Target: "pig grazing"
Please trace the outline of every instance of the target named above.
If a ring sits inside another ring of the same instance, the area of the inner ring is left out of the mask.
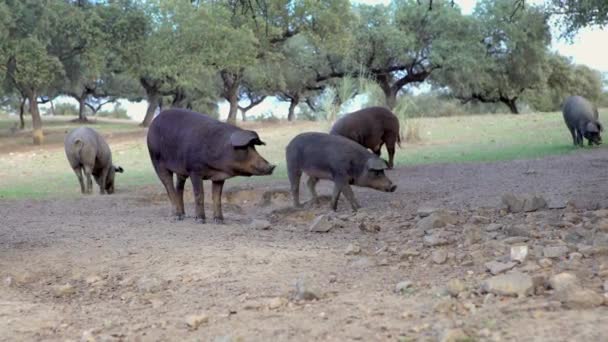
[[[584,143],[583,138],[588,139],[588,145],[592,146],[593,144],[600,145],[602,141],[600,133],[604,130],[598,119],[598,111],[596,107],[583,97],[579,96],[569,96],[564,102],[562,111],[566,124],[572,135],[574,145],[583,146]]]
[[[294,207],[299,207],[299,187],[302,171],[309,176],[307,183],[313,199],[316,203],[317,197],[315,187],[319,179],[325,179],[334,181],[334,187],[331,206],[335,212],[340,194],[343,192],[355,211],[360,207],[355,198],[350,185],[354,185],[376,189],[381,191],[394,192],[396,188],[383,172],[387,167],[386,162],[370,152],[362,146],[351,140],[337,135],[310,132],[298,135],[286,146],[286,153],[287,169],[292,191]]]
[[[147,142],[149,152],[154,169],[166,189],[170,201],[174,207],[177,219],[183,219],[185,213],[183,199],[184,186],[187,178],[190,177],[195,199],[196,219],[205,223],[203,180],[212,180],[213,216],[216,223],[224,222],[221,206],[221,196],[224,183],[226,179],[236,176],[270,175],[275,167],[262,158],[255,149],[255,145],[264,145],[256,132],[242,129],[216,120],[208,116],[188,110],[172,109],[161,112],[154,120],[149,127]],[[173,174],[177,175],[175,185],[173,181]]]
[[[331,130],[330,134],[343,136],[350,139],[371,150],[380,157],[382,144],[385,144],[389,155],[388,165],[389,169],[393,169],[393,164],[395,149],[395,143],[400,144],[400,131],[398,118],[388,109],[381,107],[369,107],[346,115],[336,121]]]
[[[93,129],[86,127],[81,127],[73,130],[65,137],[64,145],[67,158],[79,181],[82,193],[92,193],[92,185],[91,174],[100,188],[100,194],[106,193],[111,194],[114,192],[115,172],[123,173],[122,167],[117,167],[112,164],[112,157],[110,148],[104,139]],[[86,189],[84,182],[82,173],[83,171],[86,178]]]

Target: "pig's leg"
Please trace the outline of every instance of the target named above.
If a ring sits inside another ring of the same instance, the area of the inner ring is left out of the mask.
[[[178,216],[180,216],[184,217],[185,213],[183,195],[185,183],[186,181],[188,176],[187,176],[176,174],[176,181],[175,185],[176,191],[176,212]]]
[[[99,182],[98,184],[100,188],[100,194],[102,195],[106,193],[105,189],[107,180],[107,176],[109,171],[109,167],[113,167],[111,165],[110,166],[103,169],[100,176],[98,180]]]
[[[299,201],[299,192],[300,180],[302,173],[301,171],[289,170],[288,171],[288,175],[291,186],[291,190],[293,199],[293,203],[294,207],[300,207],[301,205]]]
[[[174,208],[174,214],[178,220],[182,220],[184,215],[180,215],[177,209],[177,201],[176,197],[177,197],[176,191],[174,187],[173,180],[173,173],[167,169],[161,168],[160,167],[156,170],[159,177],[167,192],[171,204]]]
[[[82,173],[82,169],[79,165],[78,167],[73,168],[74,171],[79,181],[79,182],[81,189],[81,193],[84,194],[85,192],[85,187]]]
[[[386,139],[385,141],[388,154],[389,158],[388,163],[388,168],[391,169],[393,168],[396,140],[397,136],[391,136],[389,135]]]
[[[317,204],[319,203],[318,197],[316,191],[316,185],[319,180],[320,179],[312,176],[309,176],[307,183],[308,187],[312,197],[313,202]]]
[[[212,186],[213,207],[214,215],[214,223],[223,223],[223,217],[221,205],[221,197],[224,183],[223,179],[222,181],[213,181]]]
[[[195,211],[196,215],[195,219],[201,221],[201,223],[205,223],[204,198],[204,189],[202,177],[195,175],[191,175],[191,181],[193,188],[194,195],[195,201]]]
[[[84,165],[84,172],[86,179],[86,193],[91,194],[92,192],[93,186],[93,182],[91,178],[92,172],[92,168],[89,166]]]
[[[338,201],[343,188],[346,183],[347,182],[336,180],[334,180],[334,186],[331,203],[331,207],[333,211],[337,210]]]
[[[342,189],[343,193],[350,203],[353,210],[353,211],[357,211],[360,207],[360,206],[355,197],[351,187],[347,184],[345,184]]]

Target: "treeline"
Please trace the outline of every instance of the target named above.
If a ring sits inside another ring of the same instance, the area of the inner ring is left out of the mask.
[[[480,0],[472,15],[463,15],[455,1],[393,0],[389,6],[352,4],[347,0],[75,0],[2,0],[0,4],[0,102],[13,104],[23,117],[26,107],[32,118],[34,144],[43,143],[42,123],[38,106],[62,95],[76,99],[80,121],[86,121],[86,114],[99,112],[103,106],[120,98],[135,100],[146,99],[149,104],[142,125],[147,127],[159,106],[188,108],[212,114],[217,112],[217,102],[223,99],[230,103],[228,121],[235,123],[239,109],[245,120],[247,111],[271,95],[290,103],[287,119],[294,120],[296,106],[303,104],[311,111],[318,111],[319,96],[334,88],[332,101],[337,105],[360,93],[361,87],[344,87],[344,80],[375,85],[387,106],[393,108],[407,87],[426,81],[438,91],[463,103],[472,102],[503,104],[517,114],[521,101],[537,110],[555,110],[566,95],[576,93],[594,100],[602,95],[602,79],[599,73],[549,51],[551,39],[548,21],[552,12],[565,13],[566,32],[571,32],[587,24],[606,24],[604,1],[590,1],[579,10],[575,1],[555,1],[550,8],[533,7],[522,0]]]

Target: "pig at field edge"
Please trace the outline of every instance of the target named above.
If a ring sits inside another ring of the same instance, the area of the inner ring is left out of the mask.
[[[573,138],[573,142],[575,146],[584,146],[584,138],[588,139],[588,145],[592,146],[593,144],[600,145],[602,141],[600,133],[604,130],[598,119],[599,114],[597,108],[593,104],[583,97],[579,96],[569,96],[564,102],[562,110],[564,119],[567,126],[570,131]]]
[[[350,139],[371,150],[380,157],[382,144],[385,144],[389,155],[388,166],[392,170],[394,161],[395,145],[400,143],[400,127],[398,118],[388,109],[383,107],[369,107],[345,115],[335,122],[329,134],[340,135]]]
[[[221,206],[221,196],[224,183],[226,179],[236,176],[271,175],[275,167],[262,158],[255,149],[255,145],[264,145],[256,132],[242,129],[232,125],[221,122],[201,113],[180,109],[170,109],[162,112],[151,123],[147,137],[147,144],[153,167],[164,186],[178,219],[183,219],[185,213],[183,199],[183,192],[186,179],[190,177],[195,199],[196,219],[205,222],[203,180],[212,180],[213,215],[216,223],[224,222]],[[177,175],[175,185],[173,181],[173,174]]]
[[[342,136],[323,133],[310,132],[301,134],[292,139],[286,148],[287,169],[292,191],[294,207],[299,207],[299,186],[302,173],[306,173],[309,177],[307,184],[313,199],[316,203],[317,197],[315,187],[319,179],[325,179],[334,181],[334,189],[330,207],[335,211],[339,197],[342,192],[351,204],[352,209],[356,211],[360,206],[356,200],[350,185],[365,187],[387,192],[394,192],[397,186],[392,183],[383,172],[387,167],[386,162],[355,142]]]
[[[64,147],[67,158],[79,181],[82,193],[92,193],[92,185],[91,174],[100,188],[100,194],[108,193],[113,194],[115,187],[115,173],[123,173],[123,167],[113,165],[111,151],[105,140],[94,129],[86,127],[80,127],[73,130],[67,134],[64,140]],[[85,186],[82,173],[83,171],[87,181]]]

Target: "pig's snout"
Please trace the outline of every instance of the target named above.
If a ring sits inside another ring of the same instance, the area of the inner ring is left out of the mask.
[[[387,192],[395,192],[397,188],[397,185],[392,184],[392,186],[391,184],[387,190]]]
[[[267,164],[267,166],[265,170],[263,172],[264,175],[271,175],[273,172],[276,166],[277,165]]]

